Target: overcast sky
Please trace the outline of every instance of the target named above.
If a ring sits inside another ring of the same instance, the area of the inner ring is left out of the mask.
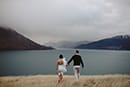
[[[70,40],[76,41],[89,40],[91,41],[113,36],[123,34],[130,34],[130,0],[0,0],[0,26],[4,26],[9,27],[14,29],[18,32],[31,39],[41,44],[44,44],[48,42],[54,42],[66,40],[72,41]]]

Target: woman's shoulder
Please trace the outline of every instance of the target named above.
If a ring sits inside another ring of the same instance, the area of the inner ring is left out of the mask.
[[[63,59],[58,59],[57,62],[59,63],[63,62]]]
[[[63,59],[59,59],[56,61],[63,61]]]

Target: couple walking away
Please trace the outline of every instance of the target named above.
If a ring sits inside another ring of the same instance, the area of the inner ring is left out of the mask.
[[[63,73],[66,72],[67,72],[66,66],[70,64],[71,62],[72,61],[73,61],[73,65],[75,77],[78,81],[80,77],[80,64],[82,64],[82,68],[84,68],[84,64],[80,55],[79,56],[79,52],[80,51],[76,50],[74,55],[72,57],[68,62],[66,61],[62,54],[60,55],[58,60],[57,61],[56,68],[58,76],[59,80],[58,78],[58,83],[60,83],[62,81],[63,77]]]

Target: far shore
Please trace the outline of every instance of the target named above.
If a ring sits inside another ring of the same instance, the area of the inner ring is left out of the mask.
[[[70,75],[65,75],[62,82],[58,85],[57,86],[58,87],[130,87],[130,75],[85,75],[81,76],[81,77],[79,81],[75,80],[74,76]],[[29,76],[0,76],[0,87],[56,87],[57,81],[58,78],[57,75],[31,75]]]

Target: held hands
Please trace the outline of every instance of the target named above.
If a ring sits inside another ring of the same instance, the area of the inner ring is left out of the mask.
[[[67,64],[66,67],[70,65],[68,64]]]

